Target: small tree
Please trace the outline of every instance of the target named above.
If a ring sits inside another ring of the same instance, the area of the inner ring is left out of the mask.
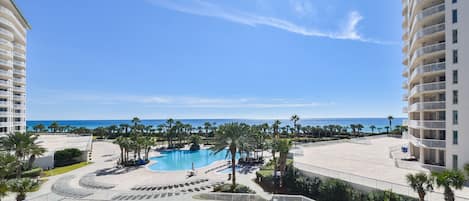
[[[444,170],[446,171],[438,172],[434,172],[433,175],[436,179],[436,180],[437,187],[443,187],[444,189],[444,193],[445,201],[455,201],[453,189],[462,189],[465,179],[464,175],[461,171],[457,170]]]
[[[414,175],[410,174],[406,175],[407,182],[413,190],[417,192],[419,196],[420,201],[424,201],[425,199],[426,193],[427,191],[431,191],[433,190],[433,186],[434,178],[430,175],[428,175],[424,173],[418,173]]]
[[[197,135],[191,135],[190,140],[191,145],[190,148],[191,151],[199,150],[200,148],[201,137]]]
[[[8,186],[11,192],[13,192],[17,193],[16,200],[17,201],[22,201],[26,199],[26,193],[28,192],[32,192],[37,186],[37,185],[32,179],[28,178],[22,178],[18,179],[11,180],[8,182]]]

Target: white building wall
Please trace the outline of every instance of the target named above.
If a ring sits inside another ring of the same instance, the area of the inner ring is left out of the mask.
[[[446,79],[447,85],[447,97],[446,126],[447,130],[446,141],[446,163],[448,169],[455,168],[453,165],[453,155],[456,155],[458,159],[457,164],[458,168],[463,168],[464,164],[469,163],[469,25],[469,0],[459,0],[455,3],[451,0],[446,0],[446,19],[447,28],[446,32],[447,50],[446,54],[447,62]],[[453,24],[452,13],[454,8],[458,11],[458,22]],[[458,30],[458,42],[453,44],[452,32],[454,29]],[[458,125],[453,125],[453,112],[454,110],[458,111]],[[453,64],[453,50],[458,50],[458,64]],[[458,70],[458,84],[453,84],[453,70]],[[458,90],[458,104],[453,104],[453,90]],[[458,131],[458,145],[453,144],[453,131]]]

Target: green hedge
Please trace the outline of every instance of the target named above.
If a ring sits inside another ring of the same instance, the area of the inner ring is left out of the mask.
[[[26,171],[22,173],[22,177],[39,177],[41,174],[43,170],[44,169],[37,167],[39,168],[35,168],[28,171]]]
[[[82,153],[79,149],[73,148],[68,148],[70,149],[59,150],[61,151],[56,151],[54,155],[54,163],[55,167],[60,167],[70,165],[77,163],[81,162],[80,161],[79,159],[76,159],[82,155]]]

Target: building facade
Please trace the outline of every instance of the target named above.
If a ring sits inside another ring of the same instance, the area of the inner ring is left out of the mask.
[[[30,27],[13,0],[0,0],[0,136],[13,132],[24,132],[26,129],[26,44],[26,35]]]
[[[403,37],[404,45],[402,50],[404,54],[403,63],[405,67],[403,75],[406,79],[403,84],[403,88],[407,91],[403,98],[409,105],[403,109],[408,114],[408,133],[410,154],[416,158],[426,168],[434,170],[462,168],[469,160],[469,80],[464,78],[469,76],[469,25],[469,1],[465,0],[402,0],[403,6]]]

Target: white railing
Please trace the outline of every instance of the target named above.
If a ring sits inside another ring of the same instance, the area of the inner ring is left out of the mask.
[[[402,112],[404,113],[408,113],[408,107],[403,107]]]
[[[403,93],[402,100],[404,101],[408,101],[408,95],[406,92],[404,95]]]
[[[446,88],[446,83],[444,82],[436,82],[434,83],[430,83],[420,84],[413,87],[410,93],[410,97],[411,97],[419,93],[433,91],[445,90]]]
[[[22,61],[16,61],[16,59],[13,63],[14,65],[21,66],[25,67],[26,63]]]
[[[0,65],[3,65],[7,66],[12,67],[12,62],[8,60],[2,59],[0,59]]]
[[[411,33],[413,33],[413,29],[414,30],[417,23],[423,19],[427,17],[435,14],[444,12],[445,8],[445,4],[443,3],[438,5],[437,5],[427,8],[423,10],[414,17],[411,27]]]
[[[14,78],[13,81],[19,83],[25,83],[25,79],[19,78]]]
[[[17,50],[18,49],[25,51],[26,49],[27,48],[23,45],[15,43],[14,46]]]
[[[446,109],[446,102],[444,101],[440,101],[438,102],[420,102],[412,104],[409,108],[409,112],[413,112],[427,110],[442,110]]]
[[[14,34],[9,31],[5,29],[1,28],[0,29],[0,34],[2,34],[11,38],[15,37],[12,35]]]
[[[410,134],[406,136],[410,142],[411,142],[415,145],[420,147],[424,147],[441,148],[445,148],[446,146],[446,142],[445,140],[429,139],[424,139],[418,138]]]
[[[12,72],[8,70],[6,70],[0,69],[0,75],[7,76],[12,76]],[[9,83],[5,83],[3,84],[7,84]]]
[[[427,73],[436,72],[440,72],[438,71],[444,72],[446,68],[446,63],[444,62],[440,62],[438,63],[434,63],[423,65],[420,66],[415,68],[411,75],[410,80],[413,80],[416,76],[421,75]]]
[[[269,201],[267,200],[276,201],[315,201],[311,199],[303,196],[297,195],[280,195],[274,194],[271,199],[267,199],[260,196],[256,194],[238,193],[216,193],[210,192],[212,193],[203,193],[196,195],[202,200],[209,200],[230,201]]]
[[[10,95],[10,92],[6,91],[0,91],[0,95],[6,96],[4,95]]]
[[[433,44],[424,46],[416,50],[412,57],[411,58],[410,62],[410,66],[413,66],[413,64],[416,59],[417,58],[423,55],[432,53],[445,50],[446,46],[445,42],[443,42],[441,43]]]
[[[426,164],[422,164],[422,168],[423,167],[431,171],[431,172],[435,172],[435,171],[437,172],[446,170],[447,169],[443,166],[435,165]],[[458,200],[460,199],[455,199]]]
[[[18,30],[16,24],[15,26],[12,22],[5,18],[1,17],[0,18],[0,22],[8,26],[16,32],[18,37],[21,37],[19,38],[23,40],[21,41],[25,41],[24,32],[23,33]]]
[[[417,32],[416,33],[412,38],[410,41],[410,47],[413,47],[414,42],[425,36],[430,35],[435,33],[444,31],[445,29],[445,23],[441,23],[439,24],[433,25],[425,27],[421,30]]]
[[[320,175],[326,177],[339,179],[350,183],[357,184],[380,190],[390,190],[395,193],[411,197],[417,198],[418,196],[409,186],[377,179],[367,177],[354,174],[325,168],[303,163],[294,162],[294,166],[300,170],[304,172],[309,172],[316,175]],[[440,201],[444,200],[444,195],[440,192],[429,192],[426,197],[429,201]],[[469,201],[469,198],[456,196],[456,201]],[[458,192],[455,193],[458,194]]]
[[[13,48],[13,44],[9,41],[2,38],[0,38],[0,44],[7,46],[11,48]]]
[[[19,58],[26,59],[26,58],[25,54],[24,54],[17,52],[12,53],[14,54],[14,56]]]
[[[5,49],[0,49],[0,54],[5,56],[10,57],[12,56],[12,52],[11,51],[3,50]]]
[[[445,129],[446,127],[446,121],[436,120],[409,120],[408,122],[408,126],[412,128],[416,128],[433,129]]]
[[[23,70],[14,69],[13,73],[17,74],[24,75],[27,73],[25,72],[27,71]]]

